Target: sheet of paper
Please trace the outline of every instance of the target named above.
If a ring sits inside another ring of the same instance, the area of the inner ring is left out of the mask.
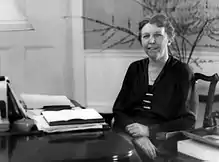
[[[66,96],[62,95],[51,95],[35,94],[27,94],[23,93],[20,95],[22,99],[25,103],[27,107],[28,108],[32,109],[43,108],[43,106],[47,106],[64,105],[68,105],[72,107],[74,107],[74,105],[72,103]]]
[[[44,117],[45,117],[48,122],[61,121],[67,121],[73,119],[82,119],[86,120],[91,119],[102,119],[103,117],[94,109],[71,109],[73,110],[66,109],[68,110],[52,111],[43,111],[42,113]]]

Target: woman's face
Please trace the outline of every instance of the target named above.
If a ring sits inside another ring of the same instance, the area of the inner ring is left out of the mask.
[[[152,60],[156,61],[161,59],[167,56],[168,54],[168,43],[169,41],[167,33],[165,32],[165,28],[163,27],[158,27],[154,24],[146,23],[148,24],[145,24],[141,31],[141,40],[143,48],[146,53]]]

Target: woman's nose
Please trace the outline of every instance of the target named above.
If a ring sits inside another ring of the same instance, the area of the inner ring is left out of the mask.
[[[150,36],[149,41],[149,43],[155,43],[155,40],[154,36]]]

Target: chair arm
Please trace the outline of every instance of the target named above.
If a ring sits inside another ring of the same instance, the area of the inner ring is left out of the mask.
[[[156,139],[159,140],[166,140],[176,135],[181,133],[183,131],[173,131],[171,132],[160,132],[156,133]]]
[[[111,127],[113,127],[115,120],[115,118],[113,117],[110,124],[111,124]]]

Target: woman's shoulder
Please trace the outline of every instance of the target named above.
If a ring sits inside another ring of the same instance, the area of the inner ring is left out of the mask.
[[[132,62],[129,66],[132,67],[130,66],[134,67],[138,67],[141,66],[145,67],[146,63],[147,65],[149,60],[148,58],[142,58],[144,59],[140,59]]]
[[[176,58],[172,56],[172,62],[174,69],[178,70],[187,71],[192,71],[192,69],[190,65],[184,62],[183,62]]]
[[[172,57],[172,68],[174,72],[175,73],[180,76],[183,77],[188,76],[188,77],[192,75],[193,75],[193,71],[190,65],[181,61],[176,58]]]

